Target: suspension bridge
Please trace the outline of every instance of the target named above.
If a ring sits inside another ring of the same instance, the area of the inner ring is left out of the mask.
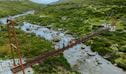
[[[15,22],[13,20],[9,20],[6,22],[8,22],[7,26],[9,38],[11,49],[12,56],[14,65],[14,67],[10,70],[15,74],[21,71],[22,71],[23,74],[25,74],[25,68],[28,68],[36,64],[42,63],[42,62],[50,57],[55,56],[57,56],[64,52],[65,50],[69,50],[68,49],[73,47],[78,44],[84,43],[89,40],[95,36],[99,35],[100,34],[109,30],[109,28],[104,28],[104,27],[97,30],[97,31],[89,33],[91,34],[86,35],[83,37],[79,39],[75,39],[71,41],[70,42],[68,45],[62,48],[57,50],[53,50],[45,53],[43,53],[38,56],[37,56],[31,60],[29,60],[25,63],[22,62],[22,54],[19,46],[18,39],[17,39],[15,30],[14,26]],[[21,65],[16,65],[15,62],[15,58],[14,54],[17,53],[18,55],[19,60],[20,64]]]

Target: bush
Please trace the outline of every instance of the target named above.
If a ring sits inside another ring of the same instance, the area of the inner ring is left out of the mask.
[[[119,58],[114,61],[117,63],[117,66],[122,67],[125,71],[126,69],[126,58]]]

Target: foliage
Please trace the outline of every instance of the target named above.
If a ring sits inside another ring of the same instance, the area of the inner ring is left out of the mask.
[[[0,17],[6,17],[12,15],[18,14],[29,10],[33,10],[37,9],[41,7],[41,5],[36,4],[29,1],[0,1]]]
[[[20,47],[24,56],[30,58],[38,55],[43,52],[48,51],[53,49],[53,47],[51,46],[53,46],[51,42],[48,41],[41,38],[37,37],[33,34],[29,34],[25,33],[22,31],[16,29],[16,33],[20,44]],[[1,50],[0,48],[0,54],[2,54],[0,57],[2,56],[6,56],[4,55],[9,56],[10,56],[9,42],[7,30],[5,31],[1,31],[0,34],[0,46]],[[4,27],[3,29],[5,29]]]
[[[63,55],[59,55],[61,56],[54,57],[56,58],[51,57],[47,60],[43,62],[45,63],[39,64],[41,65],[34,66],[35,72],[35,74],[80,74],[76,72],[71,70],[70,66],[69,65],[66,60],[67,59],[64,59]]]
[[[119,58],[114,61],[119,65],[117,66],[124,68],[126,71],[126,58]]]

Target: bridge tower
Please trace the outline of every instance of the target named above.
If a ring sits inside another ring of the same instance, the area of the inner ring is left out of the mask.
[[[19,45],[18,40],[16,34],[15,28],[14,25],[16,24],[14,20],[10,19],[7,19],[7,26],[9,41],[10,47],[13,61],[13,66],[16,67],[16,66],[20,65],[21,69],[22,69],[22,73],[25,74],[24,68],[23,64],[21,51]],[[19,60],[19,64],[17,65],[15,59],[16,57],[14,56],[17,56],[18,55]]]

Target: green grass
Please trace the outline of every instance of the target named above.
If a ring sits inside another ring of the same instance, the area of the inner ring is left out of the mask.
[[[48,60],[44,61],[45,62],[37,66],[34,66],[35,72],[36,70],[35,74],[81,74],[77,72],[72,70],[66,59],[64,59],[63,55],[59,55],[61,56],[50,57]]]
[[[125,69],[126,69],[126,58],[119,58],[115,60],[115,61],[119,67],[121,67]]]
[[[34,10],[39,8],[43,5],[40,5],[33,3],[29,1],[0,1],[0,18],[10,16],[8,15],[13,15],[17,14],[30,10]]]
[[[42,53],[42,52],[49,51],[53,49],[53,47],[52,43],[48,41],[41,38],[37,37],[33,34],[29,34],[22,32],[24,31],[16,30],[18,41],[19,39],[20,47],[25,58],[26,57],[33,57],[38,55]],[[1,31],[0,32],[0,45],[1,49],[0,50],[4,50],[2,51],[6,54],[0,56],[5,56],[9,55],[9,56],[11,55],[7,53],[10,52],[7,50],[10,50],[8,45],[9,45],[8,33],[5,27],[1,29],[3,30]],[[0,52],[1,54],[3,53],[1,52]]]

